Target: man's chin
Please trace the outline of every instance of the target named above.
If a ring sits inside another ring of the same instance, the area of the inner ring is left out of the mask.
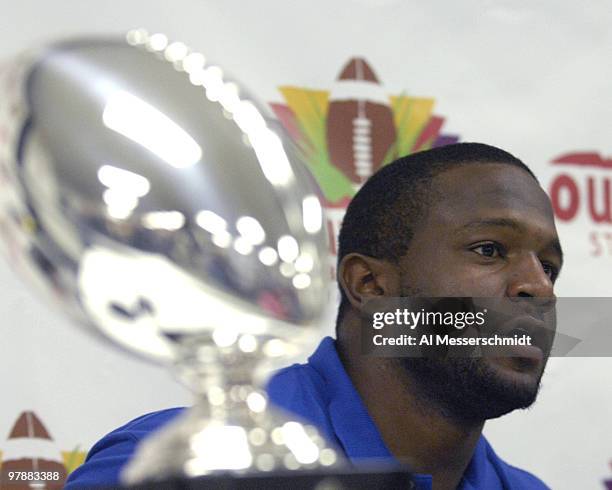
[[[435,408],[439,408],[442,413],[461,422],[475,423],[502,416],[514,410],[529,407],[537,398],[543,366],[537,369],[525,369],[517,358],[500,358],[444,359],[402,359],[401,365],[415,384],[423,401]]]

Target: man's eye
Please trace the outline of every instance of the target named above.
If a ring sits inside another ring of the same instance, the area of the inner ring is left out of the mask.
[[[483,256],[488,257],[494,258],[503,256],[504,251],[502,246],[496,243],[493,242],[481,244],[470,249],[478,254]]]
[[[547,263],[542,263],[542,267],[544,271],[549,277],[553,283],[557,277],[559,272],[557,268],[551,264]]]

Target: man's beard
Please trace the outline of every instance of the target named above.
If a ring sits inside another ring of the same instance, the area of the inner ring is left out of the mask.
[[[412,387],[417,390],[416,394],[425,407],[436,409],[444,416],[462,423],[480,423],[488,419],[497,418],[514,410],[527,408],[534,403],[537,397],[544,368],[537,379],[532,383],[518,383],[506,378],[490,365],[491,358],[481,357],[440,357],[404,357],[396,360],[413,383]],[[402,286],[400,297],[425,297],[424,291],[417,288]]]
[[[536,399],[541,379],[530,385],[515,383],[505,379],[487,364],[487,358],[477,358],[448,358],[444,359],[426,358],[401,358],[397,360],[413,382],[419,398],[426,406],[436,409],[445,416],[462,423],[478,423],[488,419],[499,417],[516,409],[529,407]]]

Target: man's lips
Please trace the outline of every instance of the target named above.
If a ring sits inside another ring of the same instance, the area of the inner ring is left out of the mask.
[[[500,325],[493,326],[489,325],[490,328],[480,329],[480,335],[484,337],[491,337],[495,336],[520,339],[525,336],[530,339],[530,345],[506,345],[488,346],[483,350],[485,357],[511,357],[524,359],[530,364],[538,365],[543,362],[545,356],[550,350],[550,346],[552,339],[552,333],[550,329],[545,327],[545,323],[530,316],[522,316],[504,322]]]
[[[518,333],[527,335],[532,339],[532,344],[542,349],[543,351],[548,349],[550,343],[551,331],[543,321],[535,319],[534,317],[528,316],[521,316],[504,323],[499,330],[499,334],[505,336],[512,336]]]
[[[504,357],[508,357],[524,359],[528,360],[535,364],[539,365],[544,359],[544,355],[543,350],[538,346],[533,344],[531,345],[509,345],[501,347]]]

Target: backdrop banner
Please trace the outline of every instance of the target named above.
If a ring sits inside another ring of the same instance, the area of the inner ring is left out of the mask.
[[[508,150],[530,166],[551,198],[566,261],[555,291],[562,297],[612,297],[612,162],[610,81],[612,77],[612,11],[608,1],[596,0],[587,4],[551,0],[529,4],[483,0],[421,2],[393,0],[314,0],[307,2],[212,0],[96,2],[95,6],[74,0],[51,4],[25,0],[4,6],[0,23],[0,58],[6,59],[41,42],[78,35],[118,35],[138,26],[201,50],[207,60],[217,61],[249,87],[288,132],[317,181],[326,211],[328,228],[335,239],[347,204],[368,176],[398,156],[459,141],[483,142]],[[58,472],[60,480],[82,462],[87,449],[104,434],[140,415],[163,408],[190,405],[190,395],[163,369],[146,363],[76,329],[63,315],[42,303],[16,275],[18,257],[0,260],[0,357],[2,405],[0,412],[0,457],[4,470],[25,465],[33,470]],[[570,356],[550,359],[537,403],[531,408],[488,422],[484,431],[497,453],[511,464],[532,472],[554,489],[612,489],[611,358]],[[15,86],[10,73],[0,65],[0,96],[8,97]],[[331,307],[322,334],[333,335],[335,312]],[[8,128],[0,124],[0,147],[10,136]],[[0,233],[8,234],[13,224],[0,222]],[[7,175],[0,174],[1,188]]]

